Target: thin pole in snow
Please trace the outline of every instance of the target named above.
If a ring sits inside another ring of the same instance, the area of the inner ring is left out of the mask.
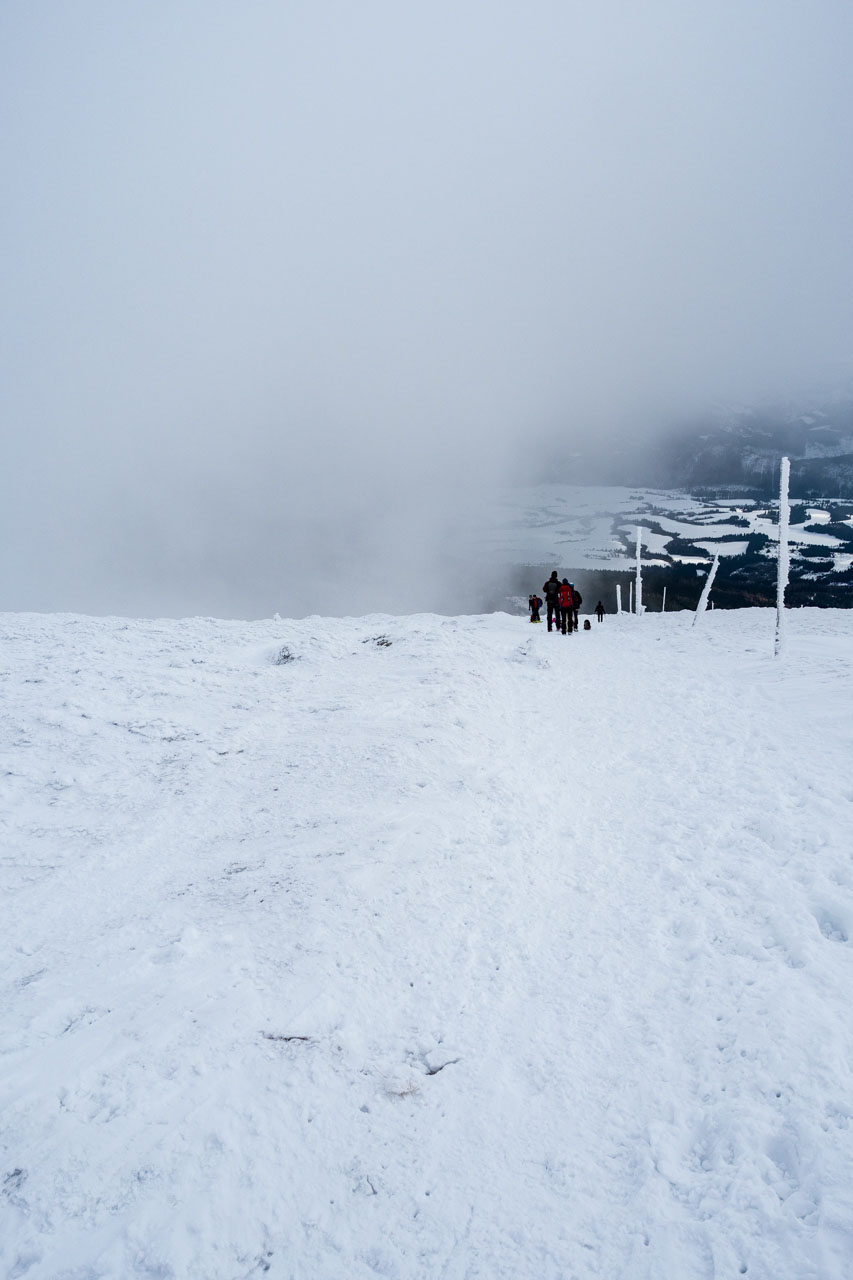
[[[617,582],[616,587],[617,610],[617,614],[622,614],[622,607],[621,584]]]
[[[719,565],[719,554],[717,554],[714,559],[712,566],[705,583],[693,621],[694,627],[701,614],[705,611],[713,582]]]
[[[783,648],[785,628],[784,619],[784,598],[789,576],[789,552],[788,537],[789,515],[789,486],[790,466],[789,457],[783,457],[781,461],[780,486],[777,579],[777,604],[775,645],[774,650],[775,656],[780,656]]]
[[[629,604],[628,613],[634,613],[634,587],[633,580],[629,580]]]
[[[641,550],[642,550],[642,543],[641,539],[642,531],[642,527],[638,525],[636,540],[636,613],[641,616],[643,612],[642,597]]]
[[[661,611],[664,612],[666,604],[666,591],[667,589],[665,584],[663,588],[662,604]]]

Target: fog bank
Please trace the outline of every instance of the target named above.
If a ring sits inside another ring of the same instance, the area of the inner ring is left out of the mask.
[[[618,451],[715,399],[756,397],[847,376],[853,331],[853,276],[850,232],[853,12],[847,2],[682,4],[473,3],[310,5],[200,3],[110,5],[6,5],[0,15],[0,154],[7,196],[0,213],[5,259],[0,314],[2,466],[0,608],[242,616],[443,608],[449,574],[468,572],[463,530],[466,508],[555,448]]]

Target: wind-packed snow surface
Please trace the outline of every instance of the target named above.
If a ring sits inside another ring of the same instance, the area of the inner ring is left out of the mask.
[[[773,610],[710,613],[694,631],[689,614],[621,616],[567,638],[510,616],[159,622],[2,615],[2,1136],[0,1140],[0,1273],[5,1277],[350,1280],[401,1278],[849,1280],[853,1257],[852,780],[851,611],[792,613],[785,658],[773,661]]]

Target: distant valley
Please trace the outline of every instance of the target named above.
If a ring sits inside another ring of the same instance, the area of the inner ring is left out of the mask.
[[[555,567],[575,581],[591,608],[600,598],[608,609],[615,607],[617,583],[626,607],[634,569],[637,525],[641,528],[645,606],[651,609],[666,608],[694,608],[715,553],[722,557],[711,598],[716,608],[775,604],[779,473],[783,455],[791,460],[791,576],[786,598],[789,606],[853,607],[853,394],[844,392],[782,405],[730,406],[650,439],[603,449],[598,453],[556,452],[539,474],[544,483],[509,490],[491,512],[481,544],[509,570],[510,594],[523,601],[528,591],[541,586],[540,573]]]
[[[644,605],[650,609],[666,608],[695,608],[714,555],[722,557],[711,597],[715,607],[732,608],[775,604],[777,552],[778,504],[753,497],[719,497],[668,490],[552,484],[508,491],[493,512],[488,529],[483,528],[481,547],[493,564],[508,566],[508,592],[519,608],[530,591],[537,590],[553,567],[576,583],[590,610],[600,598],[609,612],[615,608],[617,584],[626,609],[635,569],[637,529],[642,547]],[[790,522],[791,574],[786,598],[789,606],[853,607],[853,501],[822,498],[807,502],[792,501]]]

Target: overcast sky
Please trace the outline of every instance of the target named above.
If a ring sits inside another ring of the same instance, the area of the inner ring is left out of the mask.
[[[325,0],[6,1],[0,8],[0,241],[1,609],[244,616],[428,608],[440,605],[442,564],[456,515],[556,435],[585,444],[625,440],[665,418],[722,399],[755,397],[849,376],[853,331],[853,4],[848,0],[444,0],[330,3]]]

